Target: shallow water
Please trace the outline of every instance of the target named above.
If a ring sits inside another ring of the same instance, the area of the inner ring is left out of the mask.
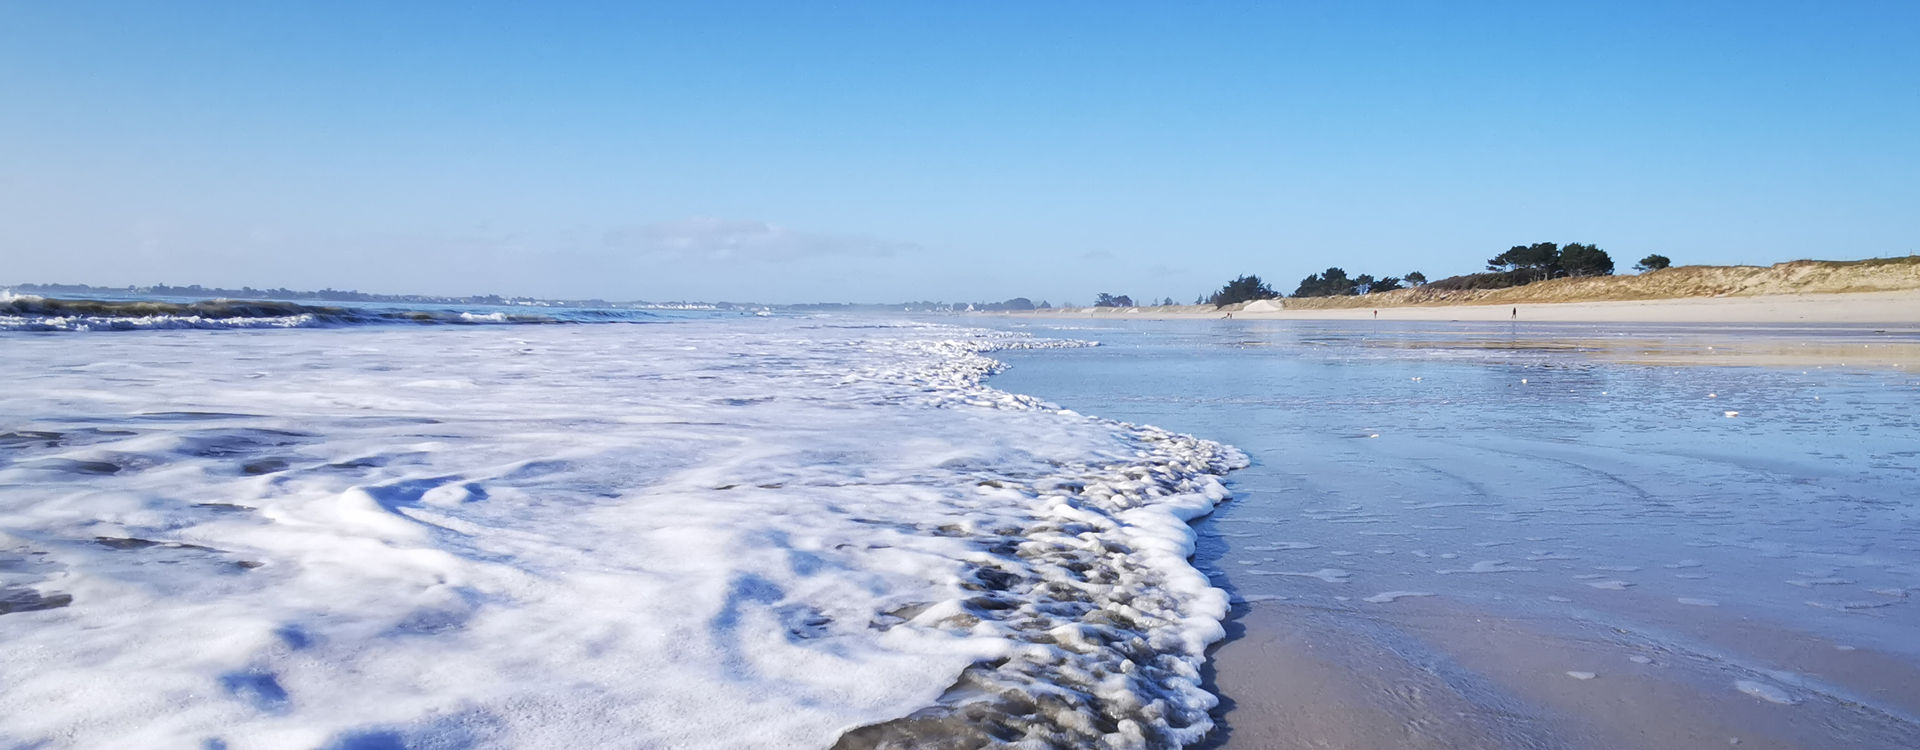
[[[1920,743],[1920,611],[1910,597],[1920,593],[1920,379],[1901,370],[1656,366],[1621,363],[1609,341],[1790,345],[1807,332],[1688,328],[1256,322],[1015,323],[1012,328],[1099,340],[1097,349],[1014,355],[994,385],[1118,419],[1150,423],[1238,446],[1254,464],[1229,478],[1236,498],[1201,524],[1201,566],[1236,596],[1249,646],[1230,641],[1216,651],[1228,712],[1215,744],[1311,747],[1297,732],[1316,718],[1289,714],[1294,734],[1270,734],[1272,719],[1244,707],[1261,696],[1235,696],[1224,675],[1248,660],[1278,662],[1273,649],[1318,650],[1331,680],[1405,670],[1374,694],[1338,699],[1353,723],[1366,720],[1357,705],[1386,706],[1391,721],[1437,727],[1369,739],[1404,745],[1587,746],[1599,735],[1629,745],[1662,744],[1615,731],[1633,722],[1708,725],[1710,721],[1624,707],[1630,677],[1645,695],[1664,683],[1751,728],[1754,708],[1774,709],[1783,746],[1910,747]],[[1424,679],[1444,685],[1457,702],[1408,703],[1404,692]],[[1817,333],[1824,344],[1887,343],[1869,329]],[[1572,718],[1582,704],[1614,706],[1605,732]],[[1263,693],[1299,690],[1279,674],[1241,682]],[[1739,738],[1705,732],[1715,745]]]

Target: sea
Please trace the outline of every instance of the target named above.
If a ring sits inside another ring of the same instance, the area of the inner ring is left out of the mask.
[[[987,385],[1004,351],[1092,347],[1098,342],[919,320],[629,311],[396,310],[269,303],[50,300],[13,296],[0,323],[0,746],[270,748],[658,747],[696,748],[901,746],[925,737],[1064,746],[1171,747],[1203,737],[1216,699],[1199,684],[1205,647],[1220,639],[1229,597],[1189,563],[1196,535],[1189,523],[1227,497],[1220,478],[1246,458],[1220,443],[1076,412]]]
[[[1713,618],[1740,618],[1910,666],[1920,660],[1920,510],[1920,381],[1907,371],[1646,365],[1608,360],[1607,330],[1276,322],[1095,322],[994,317],[310,305],[159,300],[66,301],[0,297],[0,747],[385,748],[537,747],[738,748],[1030,747],[1172,748],[1220,740],[1233,716],[1209,670],[1235,618],[1255,606],[1316,617],[1444,600],[1626,628],[1670,653],[1712,653],[1729,694],[1771,705],[1850,705],[1876,737],[1913,738],[1917,698],[1804,671],[1711,637]]]

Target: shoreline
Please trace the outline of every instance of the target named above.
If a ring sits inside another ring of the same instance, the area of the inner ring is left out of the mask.
[[[1196,522],[1195,564],[1233,598],[1223,640],[1209,648],[1204,684],[1219,697],[1215,731],[1193,748],[1458,747],[1752,747],[1785,750],[1913,747],[1920,707],[1909,690],[1920,664],[1901,632],[1913,615],[1908,561],[1863,554],[1904,533],[1884,509],[1857,503],[1896,495],[1911,441],[1877,440],[1867,456],[1855,453],[1857,420],[1903,403],[1904,379],[1695,367],[1703,364],[1786,365],[1825,359],[1890,345],[1911,353],[1912,337],[1889,343],[1855,325],[1781,335],[1699,330],[1614,338],[1552,327],[1460,326],[1321,326],[1104,325],[1103,346],[1019,362],[996,386],[1089,412],[1205,437],[1243,450],[1254,462],[1226,479],[1234,498]],[[1376,351],[1408,347],[1395,333],[1418,336],[1418,347],[1527,352],[1523,358],[1378,357]],[[1579,367],[1585,359],[1678,367]]]
[[[1288,309],[1286,298],[1244,304],[1243,309],[1217,308],[1206,304],[1123,308],[1067,308],[995,314],[1017,317],[1061,319],[1081,318],[1111,320],[1178,320],[1223,319],[1240,320],[1381,320],[1453,322],[1637,322],[1641,323],[1882,324],[1903,331],[1920,330],[1920,291],[1892,291],[1606,301],[1504,304],[1476,304]]]

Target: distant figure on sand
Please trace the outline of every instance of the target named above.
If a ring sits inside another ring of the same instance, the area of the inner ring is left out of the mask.
[[[1233,317],[1232,312],[1227,312],[1222,319],[1232,319]]]
[[[1512,309],[1511,317],[1517,321],[1517,306]]]
[[[1373,313],[1373,318],[1377,319],[1378,317],[1378,311],[1377,309],[1372,311]]]

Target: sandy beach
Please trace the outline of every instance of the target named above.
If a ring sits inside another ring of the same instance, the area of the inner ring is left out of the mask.
[[[1268,300],[1249,303],[1239,310],[1217,310],[1208,305],[1120,308],[1071,308],[1022,314],[1057,317],[1156,319],[1196,319],[1225,318],[1230,311],[1234,320],[1345,320],[1591,322],[1816,324],[1822,323],[1885,324],[1909,330],[1920,326],[1920,291],[1808,294],[1503,305],[1392,306],[1327,309],[1288,309],[1286,300]]]

